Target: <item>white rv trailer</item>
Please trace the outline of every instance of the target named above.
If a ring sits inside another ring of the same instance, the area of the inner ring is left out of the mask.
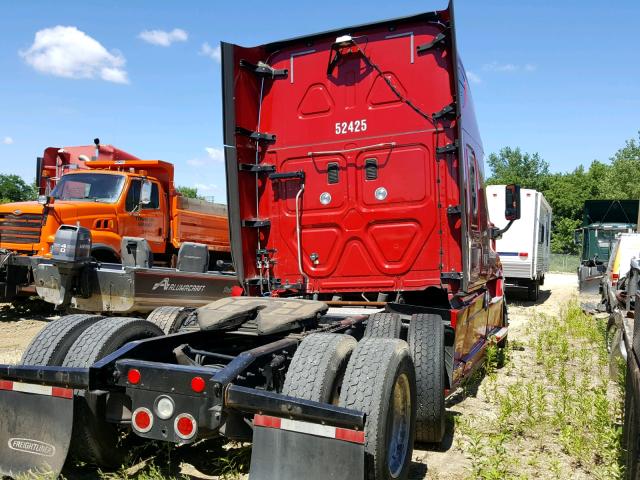
[[[511,227],[501,238],[496,241],[496,248],[501,260],[507,288],[526,290],[530,300],[538,300],[539,286],[543,284],[545,275],[549,268],[550,250],[550,235],[552,212],[551,208],[541,192],[530,189],[521,189],[521,218],[515,221]],[[504,228],[507,223],[504,218],[505,192],[505,185],[491,185],[486,188],[487,202],[491,222],[499,228]]]

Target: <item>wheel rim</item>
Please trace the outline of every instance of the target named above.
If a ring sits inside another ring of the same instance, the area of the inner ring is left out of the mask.
[[[394,385],[392,398],[391,427],[391,433],[389,437],[387,453],[387,463],[391,477],[396,478],[399,476],[403,468],[409,448],[411,415],[412,408],[411,401],[411,392],[409,380],[405,374],[401,374],[397,379]]]

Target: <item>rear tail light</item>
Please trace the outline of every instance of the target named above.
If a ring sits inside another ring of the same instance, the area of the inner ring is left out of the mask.
[[[528,258],[528,252],[521,252],[518,254],[521,259],[525,259]]]
[[[141,379],[141,375],[140,371],[134,368],[133,368],[128,371],[127,375],[127,379],[129,383],[135,385],[139,383]]]
[[[153,416],[150,410],[144,407],[140,407],[135,410],[132,415],[132,424],[135,430],[139,432],[144,433],[148,432],[153,426]]]
[[[616,285],[619,279],[619,274],[615,273],[612,273],[611,275],[612,285]]]
[[[194,437],[197,431],[197,425],[194,417],[186,413],[184,413],[177,416],[174,422],[174,428],[175,432],[180,438],[184,440],[188,440]]]
[[[191,379],[191,388],[194,392],[199,393],[203,392],[205,389],[206,385],[205,381],[202,377],[198,376],[195,377]]]

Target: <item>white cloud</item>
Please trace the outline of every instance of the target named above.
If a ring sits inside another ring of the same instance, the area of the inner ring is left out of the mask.
[[[468,79],[471,83],[478,84],[482,82],[482,81],[481,77],[472,71],[467,70],[466,73]]]
[[[2,143],[6,145],[10,145],[14,143],[14,142],[13,138],[9,136],[5,136],[3,139]]]
[[[205,149],[209,157],[213,160],[217,162],[223,162],[224,160],[224,150],[220,148],[210,147],[206,147]]]
[[[126,63],[124,56],[115,50],[110,52],[99,42],[74,26],[57,26],[37,31],[33,43],[27,50],[19,51],[19,55],[32,67],[39,72],[65,78],[82,79],[100,78],[106,81],[124,84],[128,83],[127,73],[124,68]]]
[[[145,30],[137,36],[144,41],[153,45],[168,47],[173,43],[178,42],[184,42],[188,40],[188,33],[184,30],[176,28],[169,32],[161,30]]]
[[[205,147],[205,151],[207,154],[207,158],[195,158],[187,160],[187,164],[191,166],[198,167],[215,163],[220,163],[224,162],[224,150],[220,148],[212,147]]]
[[[483,71],[500,72],[511,73],[521,71],[532,72],[536,70],[537,66],[529,63],[522,65],[510,63],[505,63],[503,64],[496,61],[491,62],[483,65]]]
[[[213,47],[208,43],[206,42],[201,45],[200,54],[208,57],[212,59],[217,62],[221,62],[221,51],[220,46]]]

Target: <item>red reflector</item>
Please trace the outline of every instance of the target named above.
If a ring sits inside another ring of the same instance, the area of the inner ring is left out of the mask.
[[[519,255],[519,257],[523,258],[527,258],[528,256],[528,252],[520,252]]]
[[[145,410],[139,410],[134,416],[134,422],[137,429],[141,431],[145,431],[149,429],[151,425],[151,415]]]
[[[184,414],[177,417],[174,425],[176,432],[181,438],[185,439],[189,439],[194,435],[195,431],[195,420],[189,415]]]
[[[53,387],[52,390],[52,396],[57,397],[71,399],[73,398],[73,390],[71,389],[57,387]]]
[[[135,369],[130,369],[127,374],[127,378],[129,383],[135,385],[139,383],[141,379],[141,374],[139,370]]]
[[[204,379],[202,377],[196,376],[191,381],[191,388],[194,392],[199,393],[203,392],[205,389],[206,384]]]
[[[335,433],[335,438],[341,440],[347,441],[353,443],[365,444],[365,435],[364,431],[359,431],[340,428],[336,428]]]
[[[12,381],[0,380],[0,390],[13,390],[13,383]]]
[[[233,286],[231,289],[231,296],[234,297],[238,296],[242,296],[244,295],[244,291],[242,287],[238,286]]]
[[[458,310],[452,310],[454,309],[450,310],[450,324],[453,329],[455,329],[457,324]]]
[[[619,274],[615,273],[612,273],[611,278],[614,280],[618,280],[619,278]]]
[[[276,417],[261,415],[256,414],[253,421],[255,426],[260,426],[270,428],[274,428],[279,429],[281,426],[281,418]]]

